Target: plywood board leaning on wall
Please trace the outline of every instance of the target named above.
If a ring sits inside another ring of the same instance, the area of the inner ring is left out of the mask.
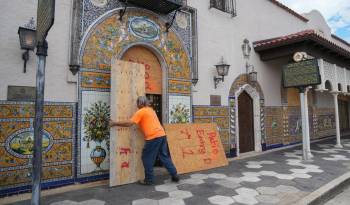
[[[141,157],[142,148],[144,143],[144,139],[143,136],[136,126],[130,127],[113,127],[110,131],[110,186],[122,185],[125,184],[132,183],[144,178],[144,172]],[[143,65],[139,64],[117,60],[112,64],[111,73],[111,119],[114,121],[118,121],[129,120],[137,110],[136,100],[138,96],[145,95],[145,69]]]
[[[202,124],[168,124],[164,126],[166,131],[169,148],[171,155],[173,161],[177,169],[178,173],[185,173],[209,169],[229,165],[226,157],[224,151],[217,128],[217,125],[214,123],[204,123]]]

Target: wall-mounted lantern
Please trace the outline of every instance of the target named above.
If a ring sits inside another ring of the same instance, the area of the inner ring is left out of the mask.
[[[36,31],[33,18],[31,18],[30,22],[23,27],[19,27],[18,32],[20,43],[21,49],[26,50],[22,55],[22,59],[24,60],[24,67],[23,71],[25,74],[26,70],[26,64],[29,59],[29,50],[33,51],[36,45]]]
[[[220,81],[224,82],[224,76],[227,76],[228,74],[229,69],[230,65],[224,62],[223,56],[222,58],[221,56],[221,61],[216,65],[215,65],[217,72],[220,77],[218,77],[214,76],[214,85],[216,90],[218,84]]]
[[[250,56],[251,52],[251,48],[250,43],[248,39],[244,39],[243,42],[242,47],[242,51],[244,59],[246,59],[246,66],[245,64],[246,69],[246,73],[248,76],[248,80],[253,83],[257,82],[257,73],[254,69],[254,66],[248,63]]]
[[[192,81],[191,79],[193,86],[197,86],[196,85],[198,82],[198,78],[192,78]]]

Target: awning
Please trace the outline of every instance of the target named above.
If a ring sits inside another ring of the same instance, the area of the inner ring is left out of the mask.
[[[350,49],[346,49],[325,38],[314,30],[306,30],[300,32],[284,36],[258,41],[253,42],[253,46],[255,51],[259,53],[262,61],[267,61],[289,56],[290,57],[296,52],[305,52],[312,56],[316,58],[322,58],[330,62],[346,68],[350,69]]]

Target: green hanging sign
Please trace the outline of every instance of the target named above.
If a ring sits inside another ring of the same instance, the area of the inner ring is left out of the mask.
[[[306,60],[294,63],[288,64],[283,67],[282,78],[283,76],[283,85],[285,88],[294,87],[304,87],[321,84],[321,78],[317,59],[313,59],[309,60]]]

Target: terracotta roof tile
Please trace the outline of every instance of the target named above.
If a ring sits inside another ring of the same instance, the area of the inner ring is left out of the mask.
[[[313,30],[305,30],[303,31],[291,34],[284,36],[282,36],[274,38],[267,39],[259,41],[255,41],[253,44],[255,48],[257,47],[266,46],[274,44],[278,44],[278,43],[287,41],[300,38],[300,37],[304,37],[310,35],[315,34],[317,33]]]
[[[306,40],[311,40],[317,43],[335,51],[335,52],[340,53],[350,58],[350,49],[346,49],[329,40],[318,33],[314,30],[306,30],[287,35],[274,38],[267,39],[253,42],[253,46],[255,50],[255,51],[259,51],[268,50],[268,49],[288,45]]]

